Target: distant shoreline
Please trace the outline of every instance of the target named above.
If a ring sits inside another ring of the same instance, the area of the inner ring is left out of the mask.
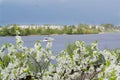
[[[100,33],[96,33],[84,34],[55,34],[43,35],[44,34],[40,35],[19,35],[20,36],[49,36],[47,37],[51,36],[55,36],[64,35],[62,36],[69,35],[88,35],[97,34],[101,34],[114,33],[120,33],[120,32],[98,32]],[[1,37],[14,37],[14,36],[8,35],[6,36],[0,36]],[[16,36],[17,36],[16,34],[15,37]]]
[[[25,35],[28,36],[55,36],[64,35],[62,36],[69,35],[89,35],[87,34],[50,34],[48,35]],[[92,34],[105,34],[103,33],[89,33]]]
[[[89,35],[96,34],[100,34],[113,33],[120,33],[120,32],[98,32],[100,33],[96,33],[84,34],[55,34],[43,35],[25,35],[28,36],[55,36],[64,35],[62,36],[69,35]]]

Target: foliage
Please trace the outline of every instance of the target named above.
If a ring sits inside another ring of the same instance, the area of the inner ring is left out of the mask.
[[[114,27],[115,28],[113,24],[101,24],[101,26],[103,26],[105,30],[106,31],[111,32],[109,31],[114,31]]]
[[[50,28],[49,26],[45,27],[33,28],[32,27],[28,28],[20,28],[18,25],[14,24],[13,25],[9,25],[5,26],[0,29],[0,36],[15,36],[16,35],[16,31],[15,31],[17,27],[17,31],[18,29],[20,33],[19,35],[21,36],[32,35],[44,35],[59,34],[87,34],[98,33],[101,31],[95,28],[94,29],[90,28],[89,27],[89,26],[85,24],[81,24],[75,27],[76,26],[72,25],[66,26],[66,25],[62,28],[61,26],[61,29],[57,28]]]
[[[22,40],[20,36],[16,36],[16,44],[7,43],[2,46],[0,50],[0,80],[120,80],[120,53],[119,55],[120,50],[117,50],[113,51],[107,50],[99,51],[99,50],[97,46],[97,42],[93,42],[91,45],[87,46],[85,44],[83,41],[76,41],[75,43],[68,45],[68,48],[62,51],[56,56],[53,55],[53,51],[51,49],[52,45],[52,41],[49,37],[48,42],[45,48],[40,44],[40,41],[37,41],[34,46],[33,48],[28,48],[24,46],[23,45],[24,42]],[[56,63],[52,63],[51,60],[56,60]]]

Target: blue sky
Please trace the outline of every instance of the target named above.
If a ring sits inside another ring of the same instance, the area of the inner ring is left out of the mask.
[[[76,24],[83,23],[92,24],[96,24],[111,23],[116,25],[120,24],[120,0],[0,0],[0,24],[10,24],[14,23],[19,24]]]

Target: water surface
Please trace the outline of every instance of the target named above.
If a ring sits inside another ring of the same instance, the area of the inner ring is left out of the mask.
[[[49,36],[55,39],[53,42],[53,45],[52,50],[56,53],[54,54],[58,54],[61,50],[65,49],[68,44],[74,42],[78,40],[84,41],[86,44],[86,45],[90,44],[94,41],[97,40],[99,44],[98,45],[99,49],[102,50],[108,48],[106,49],[111,49],[120,48],[120,33],[106,33],[102,34],[92,34],[76,35],[55,35]],[[22,38],[24,42],[24,46],[31,47],[33,47],[35,42],[38,40],[42,40],[41,41],[47,36],[22,36]],[[11,43],[15,44],[15,37],[11,37],[7,36],[9,37],[0,37],[0,46],[4,43]],[[41,42],[41,43],[44,47],[46,43],[45,42]]]

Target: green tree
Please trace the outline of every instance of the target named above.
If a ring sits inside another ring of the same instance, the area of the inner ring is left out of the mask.
[[[101,24],[101,27],[102,25],[105,29],[105,31],[112,31],[114,29],[114,25],[112,24]]]

